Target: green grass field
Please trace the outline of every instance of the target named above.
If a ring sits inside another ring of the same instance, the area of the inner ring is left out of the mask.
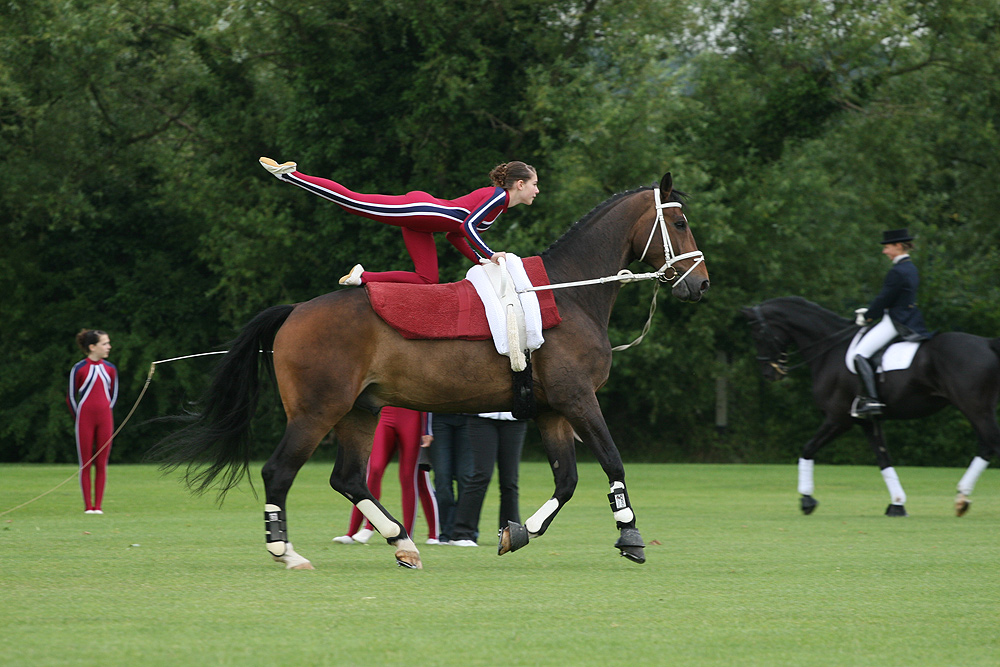
[[[995,626],[1000,614],[1000,473],[990,469],[982,476],[970,514],[958,519],[951,504],[960,469],[901,468],[910,518],[884,518],[888,497],[876,467],[816,467],[817,513],[807,517],[798,512],[795,466],[689,465],[629,465],[629,491],[647,547],[647,564],[638,565],[618,556],[604,475],[595,464],[583,464],[577,495],[560,513],[547,534],[515,553],[497,557],[493,529],[497,509],[494,487],[486,503],[480,549],[423,545],[426,523],[417,524],[424,570],[400,569],[385,542],[345,546],[329,540],[345,531],[350,505],[327,486],[330,464],[307,464],[289,495],[289,524],[296,550],[314,562],[315,571],[286,571],[264,551],[262,505],[245,484],[219,508],[210,497],[192,497],[174,476],[164,478],[151,466],[112,466],[103,516],[84,515],[76,480],[22,509],[0,516],[0,625],[4,639],[0,662],[12,665],[383,665],[387,664],[466,665],[993,665],[1000,664],[1000,643]],[[1,465],[0,513],[50,489],[74,473],[65,465]],[[551,475],[544,462],[522,466],[521,517],[526,518],[552,494]],[[384,503],[393,512],[399,506],[394,465],[386,475]]]

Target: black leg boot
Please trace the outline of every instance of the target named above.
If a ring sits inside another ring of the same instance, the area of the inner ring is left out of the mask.
[[[868,359],[860,355],[855,355],[854,366],[859,378],[861,391],[852,404],[851,416],[857,418],[872,418],[881,415],[884,404],[878,401],[874,370]]]

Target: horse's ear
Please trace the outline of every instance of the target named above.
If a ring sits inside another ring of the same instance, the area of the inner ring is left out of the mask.
[[[672,183],[672,178],[670,172],[667,172],[662,178],[660,182],[660,186],[661,195],[664,200],[668,200],[673,190]]]

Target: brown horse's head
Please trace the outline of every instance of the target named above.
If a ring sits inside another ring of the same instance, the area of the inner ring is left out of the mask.
[[[663,177],[658,187],[648,191],[649,213],[640,217],[632,230],[632,251],[637,258],[662,272],[661,280],[673,283],[672,294],[681,301],[699,301],[710,285],[709,275],[703,258],[698,248],[683,210],[683,194],[673,190],[671,173],[667,172]],[[667,236],[664,242],[664,230]]]

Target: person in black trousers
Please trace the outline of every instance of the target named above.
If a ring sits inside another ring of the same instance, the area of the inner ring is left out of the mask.
[[[525,421],[515,420],[510,412],[469,415],[467,427],[468,442],[473,454],[473,468],[471,478],[459,495],[452,538],[449,544],[456,546],[478,546],[479,520],[486,493],[495,464],[498,470],[500,492],[499,527],[506,527],[509,521],[520,523],[518,486],[518,471],[527,425]]]

